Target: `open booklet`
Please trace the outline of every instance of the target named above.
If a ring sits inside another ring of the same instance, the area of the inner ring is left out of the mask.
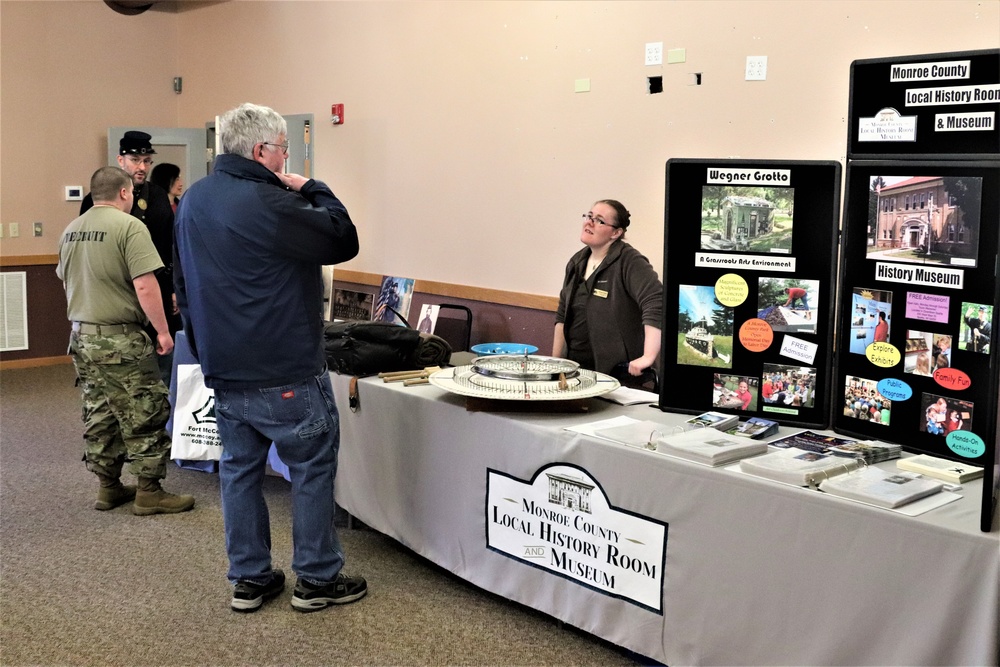
[[[924,478],[915,473],[886,471],[875,467],[866,467],[857,471],[823,480],[819,485],[820,490],[830,494],[888,509],[896,508],[937,493],[944,487],[942,482]]]
[[[742,472],[796,486],[816,486],[823,480],[855,470],[862,464],[858,459],[841,457],[793,448],[779,450],[760,456],[742,460],[739,465]]]

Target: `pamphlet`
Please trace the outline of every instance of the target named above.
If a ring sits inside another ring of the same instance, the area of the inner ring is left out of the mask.
[[[738,416],[712,411],[708,411],[687,420],[686,423],[705,427],[709,427],[724,431],[737,424],[739,420]]]
[[[830,447],[848,445],[856,442],[855,440],[830,436],[826,436],[808,430],[768,442],[771,446],[779,448],[796,448],[802,450],[820,453],[826,453]]]
[[[897,468],[919,473],[924,475],[949,482],[960,484],[982,477],[985,473],[983,468],[928,455],[921,455],[899,459],[896,464]]]
[[[725,431],[729,434],[740,437],[746,437],[756,439],[764,439],[778,433],[779,426],[778,422],[758,417],[751,417],[746,421]]]

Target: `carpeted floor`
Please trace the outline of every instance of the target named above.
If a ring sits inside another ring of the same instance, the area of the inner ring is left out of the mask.
[[[198,501],[194,511],[172,516],[135,517],[126,506],[104,513],[92,509],[97,479],[83,466],[79,395],[72,365],[0,372],[0,665],[202,665],[630,665],[640,658],[533,611],[474,588],[371,529],[340,529],[349,571],[367,577],[371,593],[358,603],[310,614],[295,613],[290,607],[291,583],[279,597],[254,614],[231,613],[217,476],[172,467],[163,486],[171,492],[193,494]],[[274,563],[290,574],[290,504],[286,480],[268,476],[265,486],[271,514]]]

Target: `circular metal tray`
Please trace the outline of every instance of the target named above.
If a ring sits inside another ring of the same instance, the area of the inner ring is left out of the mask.
[[[563,380],[507,379],[481,372],[470,365],[439,370],[429,375],[429,383],[454,394],[478,398],[513,401],[560,401],[581,399],[599,396],[617,389],[620,385],[614,377],[576,367],[576,374]]]
[[[499,379],[523,381],[558,381],[563,378],[568,380],[578,376],[580,369],[579,364],[570,360],[554,357],[526,355],[502,354],[476,357],[471,362],[471,369],[478,374]]]

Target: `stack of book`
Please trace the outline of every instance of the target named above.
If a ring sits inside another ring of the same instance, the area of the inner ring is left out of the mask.
[[[867,467],[861,470],[823,480],[819,485],[819,489],[830,494],[888,509],[893,509],[939,492],[944,488],[942,482],[926,479],[916,473],[902,472],[895,473],[871,467]]]
[[[760,456],[740,461],[740,468],[742,472],[784,483],[800,486],[814,486],[826,479],[849,472],[858,468],[862,463],[857,459],[841,457],[793,448],[779,450]]]
[[[686,421],[686,423],[700,427],[710,427],[719,430],[724,431],[736,425],[739,420],[738,416],[711,411],[696,416]]]
[[[854,443],[831,446],[827,451],[831,454],[859,459],[868,464],[872,464],[893,459],[899,459],[902,449],[900,445],[870,441],[859,441]]]
[[[726,433],[732,435],[740,437],[747,437],[755,439],[764,439],[773,435],[777,434],[779,426],[778,422],[758,417],[751,417],[747,421],[740,423],[734,427],[726,430]]]
[[[961,484],[982,477],[984,473],[984,468],[927,455],[919,455],[911,457],[904,458],[897,461],[897,468],[917,473],[956,484]]]
[[[710,466],[720,466],[748,457],[766,453],[767,443],[729,436],[714,429],[697,428],[683,433],[661,437],[656,442],[658,452]]]

